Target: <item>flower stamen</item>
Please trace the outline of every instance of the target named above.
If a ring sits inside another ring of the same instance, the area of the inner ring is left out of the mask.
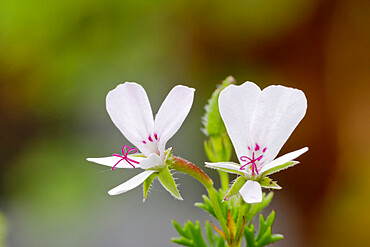
[[[245,167],[249,165],[250,165],[250,169],[252,170],[252,175],[254,176],[255,174],[259,175],[259,174],[256,162],[260,162],[263,157],[263,154],[259,155],[260,156],[256,157],[257,156],[256,152],[260,150],[260,146],[256,143],[256,145],[253,152],[252,153],[252,158],[251,158],[247,156],[241,156],[240,159],[242,161],[247,162],[247,163],[241,166],[240,169],[241,170],[245,170]],[[265,148],[261,151],[264,153],[266,150],[266,148]],[[251,150],[249,146],[248,145],[248,150]]]
[[[127,145],[124,145],[122,148],[122,156],[118,154],[113,154],[113,156],[122,158],[112,167],[112,170],[114,170],[114,169],[122,160],[126,160],[133,168],[137,168],[131,163],[139,164],[139,162],[132,159],[128,158],[128,154],[132,151],[133,151],[132,155],[133,154],[137,153],[137,149],[135,148],[131,148]]]

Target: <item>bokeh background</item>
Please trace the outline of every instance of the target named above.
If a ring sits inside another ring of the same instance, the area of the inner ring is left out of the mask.
[[[301,165],[273,176],[285,189],[276,193],[272,205],[268,208],[277,210],[277,221],[272,231],[284,234],[286,238],[274,246],[367,246],[370,217],[370,147],[369,114],[370,5],[368,1],[352,0],[240,0],[152,1],[60,0],[48,1],[6,0],[0,2],[0,207],[4,215],[1,219],[0,239],[7,247],[112,246],[176,246],[168,240],[177,235],[169,220],[175,219],[182,223],[199,218],[202,222],[209,217],[193,205],[205,191],[197,181],[183,174],[176,174],[184,202],[176,201],[156,182],[147,201],[142,204],[142,193],[139,188],[117,197],[108,196],[107,191],[133,176],[137,171],[111,171],[105,167],[88,163],[84,158],[103,156],[118,152],[126,141],[111,121],[105,110],[105,97],[108,91],[123,81],[135,81],[141,83],[148,93],[155,113],[171,88],[180,83],[197,89],[194,105],[183,126],[168,145],[175,147],[175,153],[192,161],[202,168],[206,157],[204,153],[200,119],[204,105],[217,84],[229,75],[233,75],[239,84],[249,79],[264,87],[271,84],[280,84],[302,89],[308,98],[309,108],[306,116],[281,151],[285,153],[306,146],[310,148],[309,152],[299,158]],[[217,175],[214,171],[206,170],[217,181]]]

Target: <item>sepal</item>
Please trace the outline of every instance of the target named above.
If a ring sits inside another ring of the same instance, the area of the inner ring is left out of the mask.
[[[239,195],[239,191],[244,184],[245,184],[247,180],[242,176],[239,176],[234,182],[230,189],[227,193],[228,194],[224,197],[223,201],[225,201],[229,200],[235,196]]]
[[[167,166],[166,165],[158,174],[158,178],[163,187],[174,197],[179,200],[183,200],[178,190],[175,182]]]
[[[149,193],[150,188],[153,181],[158,175],[158,173],[154,173],[148,177],[143,183],[143,202],[145,202],[147,197]]]
[[[262,177],[258,182],[260,183],[261,187],[269,189],[282,189],[282,187],[280,186],[274,181],[270,178],[268,177]]]
[[[291,161],[286,163],[285,163],[281,165],[274,167],[268,170],[267,170],[261,174],[261,176],[265,176],[276,173],[282,170],[284,170],[288,168],[292,167],[300,163],[297,161]]]

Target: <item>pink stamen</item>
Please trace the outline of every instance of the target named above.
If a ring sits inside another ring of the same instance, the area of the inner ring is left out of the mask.
[[[258,144],[256,143],[255,151],[258,151],[260,148]]]
[[[132,159],[128,158],[128,154],[132,151],[134,152],[131,154],[137,153],[137,149],[135,148],[131,148],[125,144],[122,148],[122,156],[118,154],[113,154],[113,156],[122,158],[112,167],[112,170],[114,170],[114,169],[122,160],[126,160],[133,168],[136,168],[132,163],[138,164],[141,163]],[[125,152],[126,150],[126,154]]]
[[[250,158],[246,156],[241,156],[240,159],[242,161],[247,162],[247,163],[241,166],[240,169],[241,170],[245,170],[245,167],[250,164],[251,164],[252,174],[253,175],[255,175],[255,173],[259,174],[256,163],[256,161],[260,161],[263,157],[263,155],[261,155],[257,158],[255,158],[255,154],[253,151],[252,156],[252,158]],[[246,161],[250,160],[249,161],[249,162]]]
[[[153,140],[151,136],[149,134],[148,140],[151,142],[153,142]]]
[[[158,139],[158,137],[156,133],[155,132],[154,137],[157,141]]]
[[[265,147],[263,150],[263,154],[265,152],[267,148]]]

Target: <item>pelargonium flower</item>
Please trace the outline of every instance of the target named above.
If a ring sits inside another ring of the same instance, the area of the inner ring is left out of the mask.
[[[144,183],[144,201],[151,182],[157,176],[164,187],[176,198],[181,199],[175,184],[166,164],[168,157],[171,156],[172,148],[166,151],[165,147],[167,142],[179,129],[189,112],[193,101],[195,89],[180,85],[175,86],[170,92],[162,104],[154,120],[148,97],[143,87],[136,83],[127,82],[117,86],[115,89],[109,92],[106,98],[106,108],[113,122],[125,137],[129,141],[137,148],[131,148],[126,145],[122,148],[122,155],[114,154],[112,156],[99,158],[89,158],[86,160],[96,163],[114,168],[142,168],[144,171],[122,184],[112,189],[108,193],[111,195],[117,195],[128,191],[140,185],[145,181],[150,181],[146,186]],[[138,148],[142,154],[136,154]]]
[[[262,202],[262,191],[261,186],[267,188],[280,189],[282,188],[266,176],[300,163],[293,160],[308,150],[307,147],[298,150],[284,155],[276,159],[275,158],[284,144],[305,114],[307,106],[307,101],[304,93],[300,90],[278,85],[270,86],[261,91],[259,87],[252,82],[246,82],[240,86],[230,85],[221,92],[219,98],[219,105],[220,113],[236,152],[240,164],[230,162],[206,163],[207,167],[216,169],[240,175],[236,180],[226,196],[224,200],[227,200],[240,193],[245,202],[250,203]]]

